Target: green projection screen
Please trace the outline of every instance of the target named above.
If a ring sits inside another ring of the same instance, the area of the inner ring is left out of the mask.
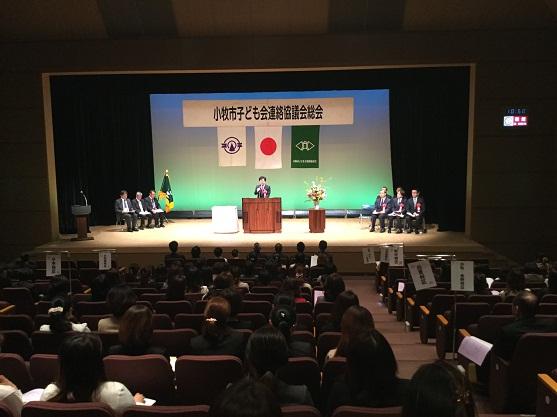
[[[325,178],[328,197],[319,206],[328,209],[356,209],[373,202],[381,186],[386,185],[392,191],[389,114],[389,90],[338,90],[297,92],[218,93],[188,94],[154,94],[150,95],[154,164],[154,179],[157,187],[161,184],[164,173],[168,169],[175,205],[174,210],[208,210],[215,205],[240,205],[242,197],[254,197],[253,192],[259,176],[264,175],[272,189],[272,197],[282,197],[283,210],[306,209],[313,205],[306,198],[306,183],[318,177]],[[219,167],[218,154],[220,145],[217,135],[217,127],[184,127],[183,100],[244,100],[334,98],[353,98],[353,124],[333,125],[321,125],[319,129],[319,168],[291,168],[291,126],[282,126],[282,169],[255,169],[256,140],[254,127],[248,125],[245,129],[246,166]]]

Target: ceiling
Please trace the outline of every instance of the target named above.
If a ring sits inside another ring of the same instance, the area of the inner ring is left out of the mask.
[[[408,31],[495,30],[557,28],[557,0],[0,0],[0,42],[118,39],[274,36],[307,35],[345,33],[363,33]]]

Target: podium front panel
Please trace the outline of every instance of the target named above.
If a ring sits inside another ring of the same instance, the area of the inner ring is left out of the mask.
[[[245,233],[277,233],[281,232],[282,224],[282,211],[281,198],[270,198],[266,199],[252,198],[242,198],[242,219],[243,228]]]

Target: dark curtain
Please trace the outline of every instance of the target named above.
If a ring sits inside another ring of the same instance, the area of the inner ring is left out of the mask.
[[[55,76],[51,80],[60,233],[74,233],[74,225],[70,205],[83,202],[79,192],[83,189],[92,206],[91,225],[114,224],[113,202],[121,189],[127,189],[132,199],[137,189],[145,193],[151,188],[158,189],[160,178],[153,178],[153,162],[149,94],[165,93],[332,90],[353,89],[390,89],[391,154],[394,186],[400,185],[409,191],[413,187],[419,187],[426,202],[428,223],[438,223],[440,230],[464,231],[468,112],[469,67],[336,71],[255,73],[118,75]]]

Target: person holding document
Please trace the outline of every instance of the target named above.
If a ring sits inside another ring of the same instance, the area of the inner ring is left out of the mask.
[[[371,215],[371,221],[370,232],[374,232],[377,218],[379,218],[380,224],[380,232],[383,233],[385,232],[385,220],[390,212],[392,211],[392,199],[388,197],[385,189],[381,189],[380,193],[375,202],[374,209]]]
[[[120,198],[115,200],[115,211],[126,223],[128,232],[139,231],[136,227],[137,215],[132,205],[132,202],[128,198],[128,194],[126,190],[122,190],[120,193]]]
[[[152,214],[147,210],[147,206],[145,202],[144,202],[142,198],[142,194],[139,190],[136,194],[136,198],[132,202],[133,209],[140,220],[140,225],[139,229],[143,231],[145,224],[145,220],[148,219],[148,224],[152,223],[151,222]]]
[[[388,233],[390,233],[394,222],[397,229],[396,233],[398,234],[402,233],[402,220],[406,214],[406,204],[405,191],[400,186],[397,190],[397,196],[393,199],[392,204],[392,212],[388,216]]]
[[[157,228],[161,227],[165,227],[163,223],[165,217],[162,215],[163,211],[160,207],[158,200],[155,197],[155,191],[150,189],[148,197],[145,198],[145,203],[147,206],[147,210],[153,215],[149,218],[147,227],[151,228],[151,222],[154,218],[154,227]]]
[[[412,189],[411,194],[413,195],[407,201],[407,210],[406,215],[408,226],[407,233],[411,233],[413,229],[417,235],[422,228],[423,217],[425,212],[425,202],[418,189]]]
[[[266,183],[266,177],[264,176],[260,176],[259,179],[259,183],[256,185],[254,193],[257,197],[258,198],[269,198],[271,193],[271,187],[267,184]]]

